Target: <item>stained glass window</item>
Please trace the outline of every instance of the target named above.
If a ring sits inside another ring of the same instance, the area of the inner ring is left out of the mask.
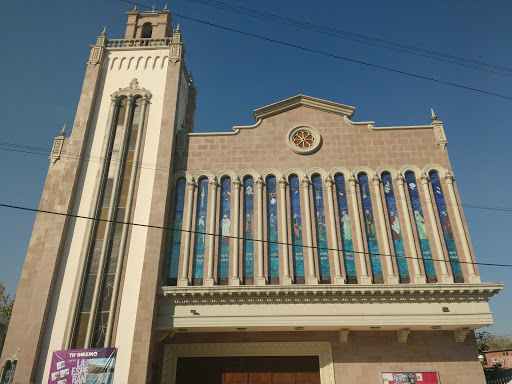
[[[299,179],[296,175],[289,176],[289,187],[291,210],[291,218],[292,252],[292,259],[294,274],[294,282],[298,284],[305,284],[304,265],[304,255],[302,237],[301,210],[300,202]]]
[[[182,178],[177,181],[176,185],[174,201],[174,212],[172,220],[171,243],[169,261],[168,266],[167,285],[176,286],[177,284],[179,261],[181,245],[181,240],[183,220],[184,200],[185,194],[186,180]]]
[[[391,236],[399,274],[400,283],[410,283],[410,279],[405,251],[403,242],[403,238],[396,203],[391,175],[388,173],[382,173],[382,181],[384,189],[387,210],[391,232]]]
[[[369,253],[372,272],[374,283],[383,283],[382,270],[375,223],[369,186],[368,177],[365,173],[360,173],[358,178],[363,211],[363,221],[365,229]]]
[[[409,193],[411,208],[412,206],[413,217],[419,241],[427,282],[432,283],[437,282],[436,273],[428,238],[424,215],[419,196],[417,181],[413,172],[406,172],[405,177]]]
[[[444,237],[448,253],[454,279],[455,283],[462,283],[464,280],[455,243],[454,234],[444,196],[439,176],[437,172],[430,172],[430,177],[433,191],[441,224]]]
[[[341,240],[346,278],[348,284],[357,284],[357,274],[353,250],[352,234],[350,221],[344,175],[336,174],[334,178],[336,189],[336,195],[341,233]]]
[[[208,178],[201,178],[198,183],[198,191],[196,215],[195,235],[193,259],[192,280],[192,285],[202,285],[203,281],[204,266],[206,230],[208,198]]]
[[[221,285],[227,285],[229,276],[229,254],[230,244],[231,224],[230,208],[231,198],[231,181],[229,177],[225,177],[221,180],[220,203],[219,220],[220,224],[220,228],[218,268],[218,283]]]
[[[244,284],[249,285],[254,284],[254,233],[255,229],[254,222],[254,185],[252,177],[246,177],[243,181],[243,189],[244,193],[243,200],[243,278]]]
[[[314,175],[312,178],[314,209],[316,234],[317,240],[317,247],[320,279],[321,283],[325,283],[329,284],[331,281],[330,275],[329,256],[326,228],[324,204],[322,186],[322,178],[318,175]]]
[[[268,274],[270,284],[279,284],[279,255],[278,232],[278,222],[277,199],[277,186],[276,179],[273,175],[266,178],[266,196],[267,218],[267,236]]]

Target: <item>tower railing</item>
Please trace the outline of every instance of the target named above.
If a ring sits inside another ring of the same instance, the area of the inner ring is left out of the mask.
[[[168,37],[163,38],[148,38],[126,39],[108,39],[106,43],[107,48],[111,49],[122,48],[130,48],[159,47],[168,46],[171,44],[172,38]]]

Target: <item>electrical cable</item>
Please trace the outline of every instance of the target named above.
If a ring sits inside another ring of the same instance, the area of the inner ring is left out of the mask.
[[[217,28],[232,32],[285,46],[337,59],[366,66],[383,70],[437,83],[451,86],[472,91],[502,98],[512,100],[512,96],[504,95],[452,82],[442,80],[427,76],[417,74],[388,67],[334,54],[323,51],[302,46],[262,36],[232,28],[227,27],[216,24],[195,18],[190,17],[173,12],[173,15],[189,20]],[[143,4],[127,0],[120,0],[120,1],[148,8],[152,8]]]
[[[235,240],[242,240],[267,244],[272,244],[293,246],[297,246],[297,244],[266,240],[262,239],[248,239],[243,237],[225,236],[218,234],[191,230],[177,229],[170,227],[147,224],[136,223],[113,220],[104,219],[74,214],[70,214],[19,206],[8,204],[0,203],[0,207],[8,208],[32,212],[49,214],[73,218],[91,220],[99,222],[109,222],[115,224],[127,225],[139,227],[143,227],[153,229],[160,229],[168,231],[176,231],[215,237],[223,237]],[[422,260],[429,260],[443,262],[451,262],[461,264],[467,264],[502,267],[512,267],[512,264],[483,263],[483,262],[458,261],[430,258],[432,259],[423,259],[422,257],[402,256],[398,256],[391,254],[386,254],[374,252],[356,251],[345,251],[342,249],[300,244],[301,248],[310,248],[320,250],[325,250],[337,252],[349,252],[354,254],[375,255],[398,258]]]
[[[397,51],[429,58],[449,63],[463,66],[507,76],[512,76],[512,69],[474,60],[425,49],[359,34],[347,32],[337,29],[311,23],[256,10],[226,3],[219,1],[197,0],[188,0],[191,2],[200,4],[264,20],[287,25],[298,28],[302,30],[307,30],[327,35],[341,38]],[[497,70],[508,72],[511,73],[502,73]],[[471,65],[466,63],[471,63],[477,65]],[[481,67],[475,66],[480,65]]]

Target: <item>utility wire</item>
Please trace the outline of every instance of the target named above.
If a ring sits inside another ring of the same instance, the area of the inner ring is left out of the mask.
[[[48,149],[38,147],[33,147],[14,144],[4,142],[0,142],[0,151],[2,150],[19,153],[25,153],[43,156],[47,157],[49,152]],[[122,160],[116,159],[111,159],[109,163],[116,165],[127,165],[131,167],[135,166],[141,169],[151,170],[165,172],[170,172],[171,167],[149,163],[139,162],[132,164],[126,164]],[[508,207],[489,206],[480,204],[458,203],[446,202],[446,206],[471,208],[483,210],[489,210],[503,212],[512,212],[512,208]],[[83,159],[88,162],[92,162],[104,164],[106,160],[103,156],[84,155]],[[81,155],[69,153],[61,153],[61,158],[67,158],[76,159],[80,158]],[[352,192],[349,190],[345,190],[344,196],[351,196]],[[404,199],[399,196],[395,196],[396,201],[401,201]],[[326,193],[327,189],[322,185],[322,191]],[[419,202],[426,203],[424,199],[420,197]],[[16,148],[5,148],[2,146],[12,146]],[[31,148],[35,151],[26,150],[23,148]],[[409,200],[406,196],[405,201],[409,202]]]
[[[186,16],[173,12],[173,15],[189,20],[217,28],[262,40],[308,52],[314,53],[325,56],[370,67],[421,79],[455,87],[502,98],[512,100],[512,96],[504,95],[452,82],[446,81],[431,77],[417,74],[388,67],[363,61],[342,56],[323,51],[302,46],[282,41],[227,27],[202,20]],[[138,3],[127,0],[120,0],[120,1],[152,9],[151,7]]]
[[[387,254],[372,252],[345,250],[337,248],[322,247],[313,245],[295,244],[261,239],[250,239],[242,237],[228,236],[224,236],[220,234],[181,229],[177,229],[170,227],[146,224],[128,222],[98,218],[74,214],[70,214],[45,210],[38,209],[19,206],[8,204],[0,203],[0,207],[8,208],[32,212],[50,214],[60,216],[92,220],[98,222],[107,222],[115,224],[127,225],[155,229],[160,229],[168,231],[176,231],[215,237],[223,237],[236,240],[241,240],[254,242],[258,242],[266,244],[273,244],[293,246],[299,246],[303,248],[310,248],[320,250],[326,250],[338,252],[343,252],[356,254],[373,255],[400,258],[422,260],[428,260],[464,264],[483,265],[487,266],[506,267],[512,267],[512,264],[502,264],[451,260],[437,259],[424,259],[420,257],[404,256],[398,256],[391,254]]]
[[[139,162],[132,164],[126,164],[124,161],[116,159],[111,159],[109,163],[116,165],[127,165],[131,167],[135,166],[141,169],[163,172],[170,172],[171,167],[157,165],[150,163]],[[477,204],[467,204],[446,202],[446,206],[457,207],[461,207],[502,212],[512,212],[512,208],[508,207],[501,207]],[[11,144],[0,141],[0,151],[4,150],[9,152],[24,153],[43,156],[48,156],[48,149],[36,147],[27,147],[37,149],[37,151],[45,151],[43,152],[34,152],[27,150],[4,148],[2,146]],[[83,158],[85,161],[104,164],[106,160],[103,156],[84,155]],[[60,158],[66,158],[77,159],[80,157],[78,154],[62,153]],[[345,190],[344,196],[352,196],[352,192],[349,190]],[[405,200],[399,196],[395,196],[396,201],[400,201]],[[421,196],[418,200],[425,204],[426,202]],[[322,184],[322,191],[326,193],[327,189],[323,187],[323,182]],[[26,147],[16,144],[12,144],[15,147]],[[406,196],[405,201],[409,203],[409,199]]]
[[[199,0],[188,0],[191,2],[201,4],[223,10],[227,10],[236,13],[264,20],[287,25],[303,30],[307,30],[327,35],[354,41],[361,43],[416,55],[449,63],[472,68],[498,74],[506,76],[512,76],[512,69],[474,60],[425,49],[359,34],[348,32],[333,28],[315,24],[274,14],[234,5],[219,1]],[[503,71],[510,73],[498,72]]]

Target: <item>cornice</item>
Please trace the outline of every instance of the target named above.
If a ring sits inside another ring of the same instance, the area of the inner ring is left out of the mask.
[[[368,129],[376,131],[381,130],[399,130],[422,129],[434,129],[434,125],[428,125],[406,126],[392,126],[380,127],[376,127],[374,121],[359,122],[355,122],[351,120],[346,116],[343,116],[344,121],[349,124],[355,126],[359,125],[363,125],[368,127]]]
[[[308,96],[304,95],[298,95],[293,97],[280,101],[258,109],[254,110],[254,116],[255,120],[264,119],[301,106],[305,106],[316,109],[345,116],[352,117],[355,111],[355,107],[345,105]]]
[[[392,285],[385,284],[373,285],[334,285],[330,286],[314,285],[272,286],[243,286],[175,287],[162,287],[160,291],[161,302],[166,303],[187,305],[188,304],[256,304],[317,303],[409,303],[413,302],[426,303],[488,302],[492,296],[498,293],[503,287],[504,283],[476,283],[474,284],[434,284]]]

